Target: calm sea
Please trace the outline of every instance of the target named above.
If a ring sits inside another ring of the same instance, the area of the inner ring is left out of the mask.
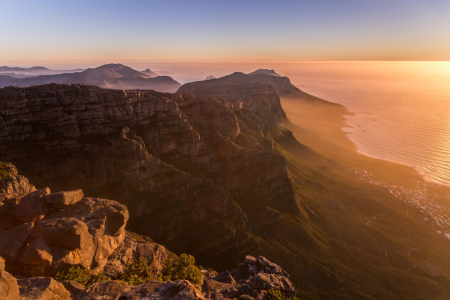
[[[373,157],[414,167],[429,181],[450,186],[450,62],[305,62],[288,66],[284,65],[280,72],[291,79],[292,83],[304,91],[324,99],[342,104],[354,112],[355,116],[347,116],[347,127],[343,128],[349,138],[357,147],[359,152]]]

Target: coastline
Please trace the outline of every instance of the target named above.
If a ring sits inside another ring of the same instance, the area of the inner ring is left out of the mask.
[[[333,162],[335,166],[339,166],[344,176],[355,177],[370,184],[384,188],[391,194],[402,202],[417,209],[423,217],[417,220],[426,224],[435,231],[450,239],[450,187],[441,185],[425,180],[418,170],[410,166],[384,160],[359,152],[356,144],[352,142],[343,128],[348,126],[345,121],[345,116],[353,114],[343,105],[328,105],[323,102],[313,102],[302,99],[282,98],[282,105],[285,110],[290,121],[287,127],[294,135],[299,142]]]

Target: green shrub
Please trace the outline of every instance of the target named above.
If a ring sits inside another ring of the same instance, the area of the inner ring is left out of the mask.
[[[88,286],[94,283],[101,282],[109,280],[109,278],[102,272],[96,275],[91,275],[88,270],[83,269],[79,266],[75,267],[72,267],[67,270],[67,272],[58,272],[54,278],[58,281],[71,280],[81,284],[84,286]]]
[[[269,289],[267,292],[266,300],[300,300],[296,297],[288,297],[283,294],[280,290]]]
[[[151,269],[145,260],[141,258],[139,260],[132,258],[128,263],[125,272],[120,274],[117,279],[118,280],[123,281],[132,286],[138,285],[153,280],[153,273]]]
[[[178,280],[187,280],[195,284],[201,284],[202,274],[199,268],[195,264],[195,260],[193,256],[185,254],[181,254],[179,258],[175,259],[167,259],[164,263],[161,281]]]

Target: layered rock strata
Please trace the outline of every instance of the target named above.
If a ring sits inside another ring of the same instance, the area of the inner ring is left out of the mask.
[[[286,169],[286,160],[272,151],[276,125],[287,120],[275,90],[271,86],[248,82],[226,93],[234,93],[232,97],[197,97],[189,93],[166,94],[148,91],[130,91],[108,90],[90,86],[53,84],[27,88],[0,88],[0,159],[14,163],[29,174],[35,184],[48,185],[54,190],[82,188],[91,195],[118,200],[127,206],[131,215],[129,226],[132,230],[145,234],[179,252],[217,256],[225,252],[243,255],[258,246],[248,229],[249,219],[256,219],[270,207],[295,213],[298,209]]]
[[[125,228],[128,218],[128,212],[125,206],[110,200],[84,197],[81,190],[52,194],[48,187],[25,195],[9,205],[9,209],[0,221],[0,254],[6,261],[6,267],[15,273],[25,276],[37,276],[54,275],[59,271],[63,271],[72,266],[81,266],[86,269],[102,270],[107,263],[107,259],[123,241],[125,237]],[[54,198],[71,201],[69,205],[62,209],[60,205],[54,203]]]

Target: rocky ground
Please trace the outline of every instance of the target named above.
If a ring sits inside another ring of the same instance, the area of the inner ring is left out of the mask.
[[[127,207],[112,200],[84,197],[83,190],[77,190],[51,193],[49,188],[36,190],[25,177],[18,175],[17,169],[11,164],[3,164],[0,187],[0,299],[174,299],[238,299],[242,300],[263,299],[269,289],[282,291],[286,296],[294,296],[296,292],[289,279],[289,275],[277,265],[264,258],[247,256],[244,263],[240,264],[236,269],[218,274],[211,270],[202,270],[202,279],[200,284],[192,283],[187,280],[165,281],[154,280],[135,286],[120,281],[110,280],[124,272],[131,259],[141,259],[147,262],[155,278],[160,278],[165,260],[177,256],[163,246],[153,242],[148,238],[126,236],[125,227],[129,217]],[[57,273],[65,272],[74,267],[80,267],[95,275],[101,273],[106,276],[105,281],[95,283],[86,287],[74,281],[55,281]]]

